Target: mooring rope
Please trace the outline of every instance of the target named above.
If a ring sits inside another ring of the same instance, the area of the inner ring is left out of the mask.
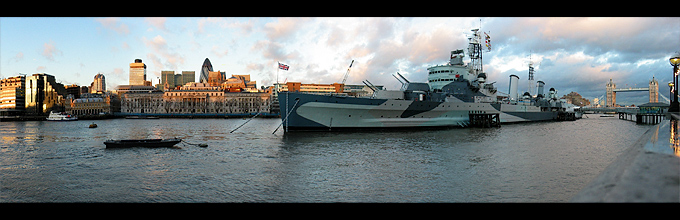
[[[232,133],[247,123],[259,115],[260,115],[261,112],[258,112],[258,113],[239,126],[231,131],[229,132]]]
[[[242,124],[236,128],[229,132],[232,133],[250,121],[262,113],[261,111],[258,111],[258,113]],[[269,107],[266,109],[271,109],[271,107],[273,102],[270,97]]]
[[[286,114],[286,117],[282,120],[281,124],[271,133],[273,134],[282,126],[285,121],[287,121],[289,114],[293,111],[300,100],[298,98],[295,103],[292,107],[290,111]]]

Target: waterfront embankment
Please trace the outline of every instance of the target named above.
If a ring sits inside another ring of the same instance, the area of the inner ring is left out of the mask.
[[[639,140],[627,149],[589,184],[572,198],[571,202],[637,203],[680,203],[680,158],[672,151],[678,146],[673,146],[673,142],[677,143],[678,136],[677,125],[671,120],[680,120],[680,115],[673,113],[667,117],[672,119],[653,126],[641,136]]]

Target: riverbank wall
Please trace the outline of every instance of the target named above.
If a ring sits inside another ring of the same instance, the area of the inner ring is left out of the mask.
[[[674,113],[667,116],[670,120],[666,120],[657,125],[654,125],[640,137],[640,139],[629,147],[589,184],[572,198],[571,202],[580,203],[680,203],[680,158],[677,154],[678,129],[671,129],[675,124],[672,120],[680,120],[680,115]]]

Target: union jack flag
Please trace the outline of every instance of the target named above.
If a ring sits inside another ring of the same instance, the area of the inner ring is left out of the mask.
[[[289,66],[284,64],[278,63],[279,67],[279,69],[286,70],[286,72],[289,68]]]

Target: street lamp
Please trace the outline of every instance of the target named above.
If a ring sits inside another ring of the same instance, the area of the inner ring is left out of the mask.
[[[673,81],[674,86],[673,91],[673,99],[670,106],[669,111],[670,112],[679,112],[680,110],[680,106],[678,102],[678,72],[678,66],[680,63],[680,54],[676,53],[674,56],[669,59],[670,64],[673,66],[673,75],[674,83]]]
[[[670,91],[669,89],[670,93],[671,98],[672,97],[674,93],[674,84],[673,82],[669,82],[668,84]]]

